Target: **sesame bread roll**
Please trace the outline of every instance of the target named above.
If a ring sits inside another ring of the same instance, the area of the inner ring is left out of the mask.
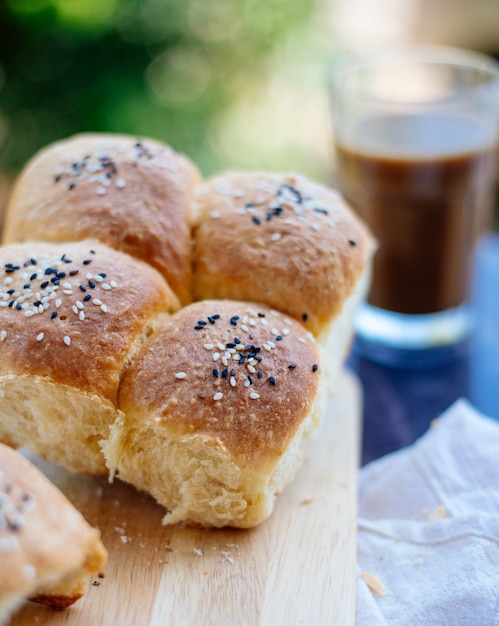
[[[92,238],[147,262],[162,274],[184,305],[191,301],[191,213],[194,187],[200,175],[191,161],[160,142],[149,139],[139,140],[130,136],[113,134],[81,134],[50,145],[34,156],[18,177],[7,209],[4,236],[4,243],[34,240],[61,242]]]
[[[184,522],[204,526],[249,528],[259,523],[271,514],[276,496],[292,478],[302,462],[305,443],[320,421],[324,402],[319,348],[312,335],[300,324],[263,305],[228,301],[203,301],[188,306],[170,317],[143,346],[123,376],[119,400],[122,414],[111,429],[111,436],[103,447],[110,469],[122,479],[151,493],[168,510],[164,523]]]
[[[263,173],[226,172],[214,177],[199,188],[197,194],[197,217],[195,229],[194,286],[195,299],[227,298],[262,302],[299,320],[316,336],[324,347],[325,358],[333,357],[326,367],[332,373],[337,370],[338,355],[344,356],[351,336],[355,309],[366,294],[370,274],[371,260],[375,248],[372,236],[337,191],[298,175]]]
[[[121,375],[133,353],[153,330],[161,315],[178,309],[178,300],[158,272],[144,263],[95,241],[86,240],[67,244],[35,243],[13,244],[0,247],[0,422],[0,440],[14,447],[25,447],[72,470],[93,474],[105,474],[106,468],[99,444],[118,414],[118,389]]]
[[[91,527],[67,499],[39,470],[20,454],[0,443],[0,624],[6,624],[13,612],[28,598],[53,607],[62,608],[69,606],[83,595],[90,576],[103,570],[107,559],[107,554],[101,542],[99,531]]]

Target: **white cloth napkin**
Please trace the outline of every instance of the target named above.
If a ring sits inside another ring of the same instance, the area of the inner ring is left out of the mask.
[[[427,433],[413,445],[368,464],[360,471],[360,489],[358,539],[357,626],[395,625],[399,626],[480,626],[499,625],[499,423],[479,414],[463,399],[453,405],[431,425]]]

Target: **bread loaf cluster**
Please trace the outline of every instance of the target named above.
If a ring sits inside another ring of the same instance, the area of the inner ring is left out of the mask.
[[[304,443],[321,421],[326,396],[346,353],[352,333],[354,311],[367,290],[374,244],[369,232],[336,191],[295,174],[226,172],[204,181],[192,161],[156,141],[124,135],[79,135],[49,146],[32,159],[18,177],[7,211],[4,238],[0,255],[0,391],[0,439],[14,447],[23,446],[74,471],[98,475],[108,472],[151,493],[166,509],[165,522],[250,528],[270,515],[278,492],[290,481],[303,460]]]

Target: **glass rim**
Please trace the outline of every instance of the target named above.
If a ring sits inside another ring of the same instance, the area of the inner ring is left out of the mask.
[[[482,94],[495,89],[499,90],[499,63],[494,58],[483,53],[458,47],[419,44],[387,48],[369,52],[362,56],[358,54],[352,54],[341,57],[331,66],[330,77],[330,85],[333,93],[339,94],[341,98],[365,103],[419,107],[446,105],[458,98],[462,98],[464,92],[469,97]],[[344,81],[345,77],[372,68],[395,67],[405,65],[446,66],[482,72],[488,79],[482,84],[469,87],[464,91],[442,99],[412,100],[401,101],[393,99],[364,94],[355,89],[345,87]]]

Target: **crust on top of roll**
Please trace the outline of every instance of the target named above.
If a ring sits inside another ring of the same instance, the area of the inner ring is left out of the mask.
[[[111,439],[103,446],[109,467],[123,479],[147,490],[170,511],[165,518],[170,524],[181,521],[208,526],[253,526],[270,514],[276,495],[291,478],[302,461],[302,445],[319,421],[323,413],[319,347],[311,334],[300,324],[263,305],[229,301],[202,301],[182,309],[166,320],[139,352],[122,379],[119,402],[124,417],[113,426]]]
[[[191,216],[194,188],[199,179],[198,170],[192,162],[163,143],[150,139],[138,139],[127,135],[88,133],[74,136],[47,146],[32,158],[18,177],[7,209],[4,236],[4,242],[35,240],[60,242],[93,238],[147,262],[160,271],[184,305],[191,300]]]
[[[0,422],[0,439],[14,446],[25,446],[72,469],[92,473],[105,471],[105,466],[97,441],[106,435],[109,424],[115,417],[119,382],[123,370],[134,351],[153,329],[161,315],[178,309],[178,300],[159,273],[148,265],[95,241],[87,240],[64,244],[38,242],[6,245],[0,248]]]
[[[296,174],[285,175],[259,172],[254,173],[229,171],[216,176],[199,187],[197,194],[197,216],[195,229],[194,284],[195,299],[220,298],[248,300],[263,302],[298,319],[317,336],[328,329],[330,323],[338,314],[364,273],[374,251],[372,236],[350,208],[339,192]]]
[[[20,454],[0,443],[0,623],[4,623],[15,609],[27,598],[52,606],[62,608],[70,605],[83,595],[90,575],[100,573],[106,564],[107,554],[101,542],[99,531],[91,527],[60,491],[30,462]]]

